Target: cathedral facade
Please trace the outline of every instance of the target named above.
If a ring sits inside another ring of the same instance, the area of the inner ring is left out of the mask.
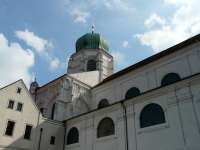
[[[0,150],[9,150],[13,149],[20,150],[99,150],[163,150],[200,150],[200,35],[195,36],[148,58],[130,66],[118,72],[113,73],[113,57],[109,53],[109,47],[106,41],[100,34],[92,32],[84,35],[76,41],[76,51],[71,56],[68,63],[67,73],[60,77],[40,87],[37,81],[32,82],[28,91],[22,80],[20,80],[5,87],[0,90],[0,115],[2,119],[0,122]]]

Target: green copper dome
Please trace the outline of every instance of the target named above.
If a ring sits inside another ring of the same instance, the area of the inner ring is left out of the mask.
[[[83,49],[102,49],[106,51],[110,51],[109,50],[108,44],[105,39],[102,38],[99,33],[97,33],[91,32],[93,33],[88,33],[79,38],[76,42],[76,50],[77,52]]]

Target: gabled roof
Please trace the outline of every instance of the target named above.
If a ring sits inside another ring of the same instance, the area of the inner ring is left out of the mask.
[[[31,102],[34,106],[38,112],[40,112],[36,104],[29,91],[23,80],[24,79],[20,79],[7,85],[1,88],[0,89],[1,90],[2,90],[17,83],[20,82],[24,88],[25,90],[25,91],[31,100]]]
[[[197,35],[182,42],[163,51],[147,58],[141,61],[126,68],[116,73],[115,73],[107,78],[106,78],[101,82],[94,87],[93,88],[97,87],[112,80],[117,78],[127,73],[144,66],[150,63],[160,59],[166,56],[183,49],[184,48],[198,42],[200,42],[200,34]]]
[[[20,81],[24,82],[22,81],[24,80],[20,79],[18,80],[13,82],[0,88],[0,90],[1,90],[16,83]]]

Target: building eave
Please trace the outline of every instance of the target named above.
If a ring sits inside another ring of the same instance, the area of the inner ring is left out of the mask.
[[[189,79],[198,77],[198,78],[200,77],[200,73],[199,73],[183,78],[180,80],[174,83],[168,85],[156,87],[156,88],[148,90],[149,91],[146,91],[135,97],[134,98],[137,98],[143,96],[152,92],[155,92],[156,90],[165,89],[166,87],[170,87],[175,85],[176,84],[181,83],[181,82],[189,80]],[[131,99],[123,99],[109,105],[102,108],[97,108],[89,111],[82,114],[80,114],[76,116],[74,116],[65,120],[63,120],[63,123],[66,123],[68,121],[84,116],[102,109],[108,108],[118,104],[127,102],[133,99],[133,98],[129,98]]]
[[[153,62],[158,60],[164,57],[173,53],[181,50],[186,47],[196,43],[199,42],[200,42],[200,34],[197,35],[182,42],[163,51],[147,58],[141,61],[126,68],[122,70],[117,72],[105,79],[101,82],[92,88],[95,88],[110,81],[115,79],[132,71],[142,67]]]

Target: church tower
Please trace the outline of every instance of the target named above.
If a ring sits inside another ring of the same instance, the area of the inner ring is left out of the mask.
[[[79,80],[85,80],[86,82],[90,81],[92,82],[87,84],[91,85],[94,85],[98,83],[113,73],[113,58],[109,53],[109,47],[107,42],[99,33],[95,33],[94,30],[90,33],[87,33],[79,38],[76,42],[76,52],[73,54],[71,56],[68,63],[68,68],[67,73],[73,76],[78,77]]]

